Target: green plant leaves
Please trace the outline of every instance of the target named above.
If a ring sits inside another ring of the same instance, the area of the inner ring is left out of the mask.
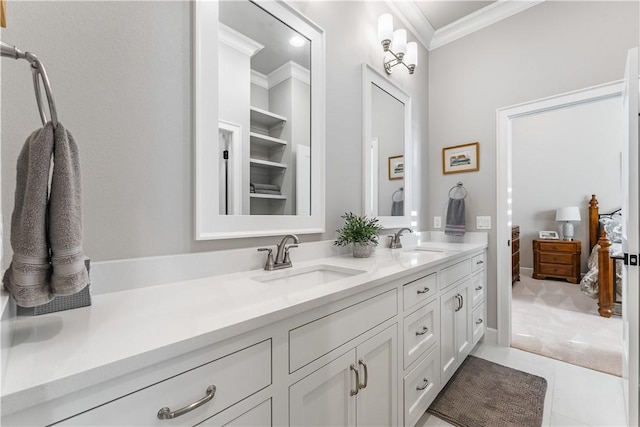
[[[334,243],[334,244],[340,246],[345,246],[350,243],[369,243],[374,245],[378,245],[378,237],[383,227],[379,225],[379,220],[376,218],[368,218],[365,216],[359,216],[349,212],[341,216],[345,221],[345,225],[336,231],[340,234]]]

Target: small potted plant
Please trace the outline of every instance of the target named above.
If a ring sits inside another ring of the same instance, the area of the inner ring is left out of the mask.
[[[379,225],[377,218],[368,218],[365,216],[359,216],[349,212],[341,216],[345,221],[345,225],[341,228],[336,230],[339,234],[334,244],[340,246],[345,246],[351,243],[353,244],[353,256],[360,258],[369,257],[372,247],[378,245],[378,237],[383,227]]]

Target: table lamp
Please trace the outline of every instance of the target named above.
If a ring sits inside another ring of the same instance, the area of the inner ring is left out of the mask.
[[[569,241],[573,240],[574,232],[574,227],[571,221],[580,221],[581,219],[580,213],[578,207],[565,207],[556,209],[556,222],[564,222],[562,229],[563,239]]]

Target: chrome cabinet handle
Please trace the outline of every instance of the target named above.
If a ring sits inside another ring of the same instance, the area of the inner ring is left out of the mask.
[[[210,385],[206,390],[206,395],[202,398],[195,402],[189,405],[177,410],[172,412],[169,407],[164,407],[159,410],[157,414],[157,418],[161,420],[169,419],[173,419],[185,414],[199,407],[212,400],[216,392],[216,385]]]
[[[462,295],[459,295],[460,299],[460,308],[461,310],[464,306],[464,299]]]
[[[483,320],[482,319],[478,319],[475,323],[478,325],[483,323]]]
[[[351,390],[350,392],[350,396],[358,395],[360,383],[359,378],[359,372],[355,365],[351,364],[349,369],[355,372],[355,383],[356,385],[355,390]]]
[[[366,364],[363,359],[359,359],[358,363],[363,366],[364,370],[364,382],[363,384],[359,384],[358,387],[360,389],[366,388],[368,384],[368,368]]]
[[[477,291],[481,290],[484,288],[481,286],[479,286],[474,289]]]
[[[428,379],[424,378],[423,379],[423,385],[419,386],[416,387],[416,390],[419,391],[425,390],[429,384],[429,383]]]
[[[424,294],[429,292],[431,290],[426,286],[422,289],[417,290],[417,294]]]
[[[484,263],[484,261],[480,260],[475,264],[480,265]]]
[[[417,331],[415,332],[416,336],[424,335],[425,334],[429,331],[428,327],[424,326],[422,327],[422,331]]]

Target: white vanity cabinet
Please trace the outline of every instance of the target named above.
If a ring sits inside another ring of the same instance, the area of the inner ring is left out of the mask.
[[[289,391],[290,405],[290,426],[316,425],[329,426],[366,426],[395,425],[397,421],[397,326],[394,324],[321,368],[303,378],[291,386]]]
[[[311,301],[270,322],[239,326],[241,332],[210,340],[206,345],[169,358],[158,360],[134,371],[52,399],[2,417],[2,425],[127,425],[163,426],[184,425],[220,426],[302,426],[306,425],[365,426],[401,425],[413,427],[485,332],[485,249],[476,249],[412,271],[380,277],[340,296],[330,295],[322,305]],[[170,419],[159,419],[159,411],[181,416]]]

